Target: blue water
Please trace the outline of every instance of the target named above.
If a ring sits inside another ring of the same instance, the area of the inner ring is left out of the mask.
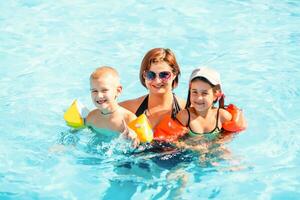
[[[300,2],[296,0],[272,0],[260,1],[256,0],[196,1],[115,1],[103,2],[78,0],[70,1],[12,0],[0,4],[0,162],[0,199],[220,199],[300,199],[300,136],[299,132],[300,62]],[[192,69],[200,65],[209,65],[220,71],[227,102],[242,107],[249,124],[248,129],[224,144],[225,151],[220,150],[219,155],[213,153],[207,162],[200,162],[195,156],[190,160],[169,162],[172,167],[163,165],[157,158],[167,159],[169,155],[146,154],[132,155],[130,144],[122,138],[103,138],[87,129],[73,133],[64,123],[62,115],[73,99],[78,98],[91,109],[93,108],[89,93],[89,76],[93,69],[102,65],[115,66],[120,73],[124,89],[119,101],[146,94],[138,79],[139,65],[145,53],[153,47],[168,47],[174,51],[182,70],[179,87],[175,91],[178,96],[186,97],[189,75]]]

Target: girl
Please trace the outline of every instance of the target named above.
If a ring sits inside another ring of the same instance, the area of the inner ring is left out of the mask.
[[[187,127],[189,131],[184,140],[185,145],[191,145],[193,146],[205,142],[209,142],[219,138],[222,129],[222,125],[227,122],[231,121],[232,117],[231,113],[224,109],[224,96],[221,89],[221,85],[220,76],[218,72],[210,68],[204,67],[202,68],[198,68],[193,71],[190,77],[189,83],[189,89],[187,101],[186,108],[178,113],[176,117],[181,124]],[[242,126],[244,127],[247,125],[242,114],[241,116]],[[219,109],[213,105],[219,101]]]

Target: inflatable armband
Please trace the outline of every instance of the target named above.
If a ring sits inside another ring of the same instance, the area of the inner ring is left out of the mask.
[[[64,119],[66,122],[68,126],[75,128],[80,128],[84,127],[84,118],[88,115],[89,111],[86,107],[77,100],[74,100],[70,107],[67,110],[64,114]]]
[[[241,110],[234,105],[230,103],[226,109],[230,114],[231,112],[232,117],[231,121],[225,122],[222,124],[222,128],[228,131],[233,132],[239,132],[245,129],[244,125],[243,127],[243,122],[241,117],[242,113]]]
[[[132,121],[128,124],[129,128],[130,128],[135,131],[138,137],[141,142],[151,142],[153,138],[153,132],[151,127],[145,114],[143,114],[139,116],[139,117]]]
[[[179,137],[181,137],[185,134],[187,133],[187,128],[185,127],[177,121],[171,118],[171,116],[167,115],[166,115],[155,128],[154,131],[154,139],[157,140],[161,141],[170,142],[177,141]]]

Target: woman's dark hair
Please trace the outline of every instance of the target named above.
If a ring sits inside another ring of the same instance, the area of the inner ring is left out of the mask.
[[[204,81],[204,82],[209,84],[212,88],[214,93],[216,93],[218,91],[222,92],[220,84],[216,85],[214,85],[209,81],[205,78],[203,77],[196,77],[189,82],[192,83],[194,81],[199,80]],[[224,108],[224,95],[221,95],[219,99],[219,100],[217,99],[213,102],[214,104],[218,102],[217,101],[219,102],[219,108]],[[191,106],[190,97],[190,89],[189,87],[188,94],[185,108],[187,108]]]

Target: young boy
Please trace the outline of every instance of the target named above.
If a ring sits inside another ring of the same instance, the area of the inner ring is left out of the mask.
[[[129,131],[127,124],[136,118],[136,117],[133,113],[122,107],[118,105],[117,98],[121,94],[122,89],[118,72],[114,68],[106,66],[103,66],[96,69],[90,76],[91,97],[96,109],[92,110],[88,115],[86,119],[86,125],[91,127],[98,132],[107,130],[111,130],[116,132],[123,133],[132,140],[136,143],[137,141],[136,136],[133,131]]]

